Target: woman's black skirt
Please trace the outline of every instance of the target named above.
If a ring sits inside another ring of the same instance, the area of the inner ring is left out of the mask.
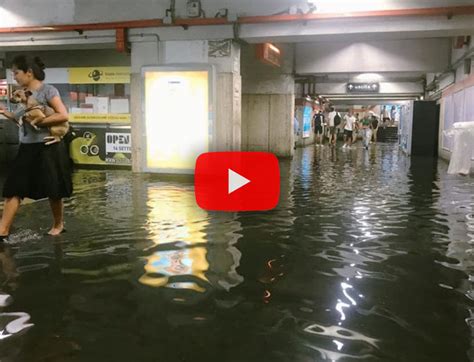
[[[59,199],[72,196],[72,182],[71,178],[72,166],[66,144],[62,142],[47,146],[43,143],[21,144],[16,158],[11,165],[3,190],[3,197],[9,198],[11,197],[30,198],[35,200],[45,198]]]

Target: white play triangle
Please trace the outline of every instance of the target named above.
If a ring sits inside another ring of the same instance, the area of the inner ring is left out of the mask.
[[[251,181],[232,170],[228,168],[228,194],[230,194],[251,182]]]

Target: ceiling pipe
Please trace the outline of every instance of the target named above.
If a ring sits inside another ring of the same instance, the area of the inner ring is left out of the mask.
[[[278,15],[241,17],[235,21],[230,21],[225,18],[175,18],[173,24],[164,24],[162,19],[137,20],[127,21],[99,23],[51,25],[43,26],[11,27],[0,28],[0,34],[5,33],[26,33],[49,32],[61,32],[76,31],[81,33],[85,31],[104,30],[108,30],[120,28],[129,28],[171,27],[176,26],[186,28],[192,26],[227,25],[238,24],[256,24],[307,21],[340,19],[343,18],[350,18],[355,19],[359,18],[382,17],[425,16],[447,16],[448,18],[459,15],[474,15],[474,6],[458,6],[456,7],[450,7],[407,9],[336,13],[295,14],[295,15],[286,14]]]
[[[27,27],[20,27],[0,28],[0,33],[27,33],[50,32],[67,32],[74,31],[78,32],[104,30],[109,30],[121,28],[126,28],[130,29],[137,28],[166,27],[180,26],[181,27],[215,25],[227,25],[232,23],[223,18],[200,18],[186,19],[176,18],[173,24],[164,24],[162,19],[139,20],[116,22],[96,23],[64,25],[31,26]]]
[[[27,33],[50,32],[63,32],[76,31],[81,33],[85,31],[110,30],[120,28],[137,28],[160,27],[164,25],[161,19],[152,19],[148,20],[125,21],[121,22],[95,23],[86,24],[62,25],[38,26],[18,27],[0,28],[0,33]]]

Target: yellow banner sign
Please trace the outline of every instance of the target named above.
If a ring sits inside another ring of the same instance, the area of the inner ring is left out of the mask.
[[[78,113],[69,114],[69,122],[76,123],[109,123],[118,124],[116,123],[125,124],[131,124],[131,118],[130,114],[100,114]]]
[[[92,84],[96,83],[99,84],[130,83],[130,67],[80,67],[76,68],[68,68],[69,78],[69,84]]]

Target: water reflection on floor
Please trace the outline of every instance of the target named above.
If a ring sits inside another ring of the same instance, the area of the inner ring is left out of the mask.
[[[0,361],[289,361],[358,360],[469,361],[472,357],[474,254],[474,178],[446,175],[446,164],[403,157],[393,145],[378,145],[366,151],[359,147],[348,150],[309,147],[298,151],[293,161],[281,161],[282,187],[279,208],[267,213],[208,213],[195,206],[192,179],[137,175],[121,171],[77,171],[74,176],[76,193],[67,203],[67,233],[56,240],[44,235],[50,221],[48,206],[44,201],[24,206],[15,224],[17,229],[0,251]]]

